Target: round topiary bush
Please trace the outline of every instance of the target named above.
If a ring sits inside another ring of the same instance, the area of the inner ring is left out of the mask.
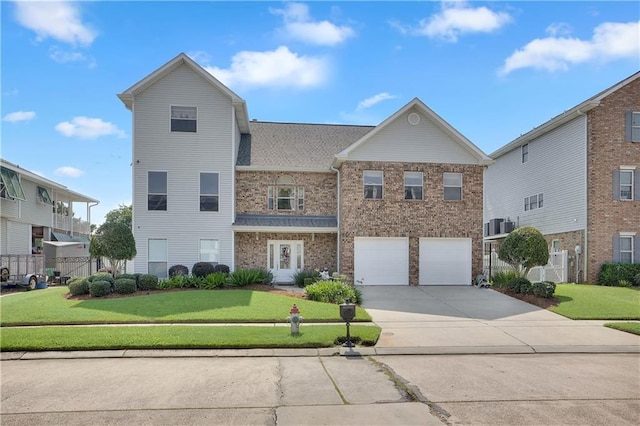
[[[158,285],[158,277],[154,275],[148,274],[142,274],[138,277],[137,286],[138,290],[143,291],[153,290],[157,289]]]
[[[198,277],[205,277],[210,274],[214,273],[214,267],[211,263],[207,262],[198,262],[193,265],[192,270],[191,272],[193,276]]]
[[[329,303],[340,304],[345,303],[346,299],[350,299],[351,302],[358,304],[362,302],[362,296],[361,291],[346,283],[339,281],[331,281],[321,280],[305,287],[305,291],[309,300],[317,301],[325,303]]]
[[[114,284],[115,280],[111,274],[107,272],[99,272],[97,273],[92,275],[88,278],[90,282],[101,281],[106,281],[110,283],[110,284]]]
[[[95,280],[89,284],[89,292],[91,296],[98,297],[102,297],[110,293],[111,289],[111,283],[107,281]]]
[[[538,282],[532,284],[532,294],[539,297],[548,298],[552,298],[556,288],[556,284],[552,282],[548,281]]]
[[[121,294],[130,294],[136,292],[136,281],[132,279],[126,278],[118,278],[115,282],[115,292]]]
[[[224,274],[228,274],[230,273],[230,269],[229,266],[222,264],[217,264],[219,265],[215,265],[213,270],[214,272],[214,273],[219,272],[226,273]]]
[[[510,280],[507,285],[508,289],[517,293],[524,294],[531,294],[531,283],[528,279],[521,277],[517,277]]]
[[[89,294],[89,282],[87,278],[83,278],[77,277],[80,279],[75,279],[68,282],[69,291],[73,296],[77,296],[87,294]]]
[[[183,265],[174,265],[169,268],[168,273],[169,277],[172,277],[176,275],[189,275],[189,268]]]

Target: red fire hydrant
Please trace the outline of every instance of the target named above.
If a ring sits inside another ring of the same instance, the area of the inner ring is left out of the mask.
[[[290,311],[290,316],[286,318],[287,322],[291,324],[291,335],[295,335],[299,334],[299,327],[303,320],[303,317],[299,315],[299,310],[296,304],[293,305]]]

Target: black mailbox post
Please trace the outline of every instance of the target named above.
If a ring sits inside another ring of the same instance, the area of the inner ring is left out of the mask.
[[[342,319],[346,322],[346,342],[342,345],[345,347],[351,347],[355,346],[350,339],[350,328],[349,330],[350,321],[352,321],[355,316],[356,308],[355,304],[350,303],[350,299],[346,299],[345,303],[339,305],[340,309],[340,315]]]

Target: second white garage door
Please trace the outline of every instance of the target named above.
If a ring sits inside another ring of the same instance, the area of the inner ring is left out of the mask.
[[[467,238],[420,238],[419,245],[419,285],[470,285],[472,281],[472,272],[471,268],[472,262],[472,248],[471,239]]]
[[[409,247],[408,238],[380,238],[356,237],[354,240],[354,282],[362,281],[362,285],[408,285],[409,278],[408,274],[409,264]]]

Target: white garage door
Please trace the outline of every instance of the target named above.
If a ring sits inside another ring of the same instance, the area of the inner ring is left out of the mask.
[[[354,240],[354,282],[362,281],[362,285],[408,285],[409,277],[408,273],[409,263],[409,249],[408,238],[374,238],[356,237]]]
[[[419,245],[419,285],[470,285],[472,281],[472,248],[471,239],[467,238],[421,238]]]

